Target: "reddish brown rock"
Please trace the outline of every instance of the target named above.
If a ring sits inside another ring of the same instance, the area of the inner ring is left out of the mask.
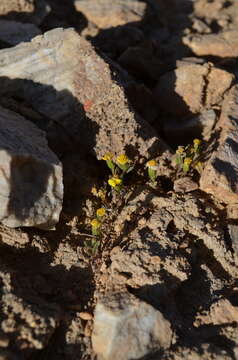
[[[77,10],[82,12],[88,19],[90,21],[95,24],[100,28],[108,28],[126,24],[130,22],[134,22],[141,21],[145,13],[147,6],[145,2],[141,2],[137,0],[114,0],[113,2],[110,0],[75,0],[75,6]]]
[[[238,57],[238,30],[232,30],[230,31],[225,31],[221,33],[217,34],[199,35],[193,35],[183,38],[183,43],[187,46],[198,56],[214,56],[223,58],[232,57]]]
[[[175,115],[182,116],[199,113],[209,108],[213,105],[220,103],[223,98],[224,94],[231,85],[234,78],[231,74],[223,70],[215,68],[211,63],[206,63],[202,65],[190,63],[185,64],[173,71],[167,73],[161,77],[154,91],[154,96],[159,107],[163,109],[164,111]]]
[[[238,308],[237,306],[233,306],[228,299],[222,299],[212,304],[207,314],[203,315],[198,315],[196,320],[195,322],[195,326],[197,326],[207,324],[219,325],[231,323],[236,322],[238,322]]]
[[[217,125],[215,133],[217,137],[216,144],[215,143],[216,149],[207,163],[200,180],[200,189],[213,195],[219,200],[225,203],[230,204],[238,203],[238,88],[236,84],[230,91],[225,99],[223,104],[221,116]]]

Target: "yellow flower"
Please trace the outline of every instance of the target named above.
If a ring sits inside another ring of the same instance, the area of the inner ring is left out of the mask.
[[[129,158],[124,154],[122,154],[117,157],[117,161],[120,165],[124,165],[130,162]]]
[[[106,212],[105,208],[101,208],[97,209],[96,213],[98,217],[103,217],[104,216]]]
[[[197,147],[201,145],[202,141],[198,139],[194,139],[193,142],[194,146]]]
[[[98,196],[98,192],[96,187],[94,185],[91,190],[91,192],[94,196]]]
[[[192,163],[192,159],[190,158],[185,158],[184,160],[184,164],[188,166]]]
[[[109,161],[113,159],[113,154],[109,152],[105,154],[102,158],[102,160]]]
[[[108,184],[112,187],[115,187],[121,184],[122,182],[122,180],[121,179],[116,177],[113,177],[108,180]]]
[[[152,169],[155,170],[157,169],[158,164],[155,160],[151,160],[147,162],[146,165],[147,167]]]
[[[184,147],[183,146],[179,146],[177,150],[176,151],[177,156],[178,155],[182,155],[185,151]]]
[[[100,228],[101,226],[101,222],[97,219],[96,218],[92,220],[91,223],[92,227],[96,229]]]

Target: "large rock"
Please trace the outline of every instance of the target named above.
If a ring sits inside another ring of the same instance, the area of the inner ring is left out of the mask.
[[[225,31],[218,34],[194,35],[189,36],[183,38],[184,44],[188,46],[197,56],[212,56],[224,58],[234,57],[238,57],[238,30],[231,30],[229,31]]]
[[[234,78],[234,76],[223,70],[216,68],[211,63],[206,63],[202,65],[190,63],[192,64],[185,64],[173,71],[167,73],[161,77],[154,91],[154,95],[159,107],[163,109],[165,112],[180,116],[185,116],[191,114],[196,114],[208,109],[212,106],[220,103],[223,99],[224,94],[230,87]]]
[[[212,154],[202,174],[200,181],[200,187],[202,190],[211,194],[224,203],[231,204],[238,203],[238,126],[238,86],[234,86],[225,98],[222,108],[221,116],[217,124],[216,131],[216,141],[215,145],[216,149]]]
[[[33,24],[22,23],[14,21],[2,20],[0,20],[0,40],[5,42],[6,43],[14,46],[21,42],[25,42],[29,41],[36,36],[40,34],[41,34],[41,32],[39,28]]]
[[[58,221],[62,206],[63,195],[62,172],[62,167],[57,157],[49,150],[44,133],[33,124],[17,114],[13,112],[0,107],[0,205],[0,221],[5,225],[10,227],[29,226],[34,226],[46,229],[52,228]]]
[[[161,312],[155,309],[151,306],[127,293],[109,294],[102,299],[96,304],[94,323],[94,329],[92,339],[93,349],[100,358],[104,360],[123,360],[140,359],[154,350],[163,349],[170,347],[172,339],[172,332],[169,321],[165,319]]]
[[[126,24],[130,22],[140,22],[145,14],[147,5],[143,2],[136,0],[114,0],[113,2],[109,0],[75,0],[75,6],[77,10],[82,12],[88,19],[90,21],[97,25],[100,28],[108,28]]]
[[[64,134],[68,134],[71,144],[72,139],[88,151],[96,153],[99,158],[108,151],[119,153],[127,150],[145,157],[158,150],[158,139],[154,129],[134,113],[127,101],[123,90],[119,83],[116,71],[111,72],[110,66],[97,54],[89,43],[78,35],[73,29],[56,29],[35,38],[29,43],[23,43],[13,48],[0,51],[0,75],[2,82],[0,93],[14,94],[24,99],[36,110],[52,121],[49,131],[46,120],[45,128],[53,139],[52,143],[55,144],[59,139],[58,128]],[[164,146],[161,140],[159,145]],[[61,143],[60,148],[64,150]]]
[[[0,0],[0,16],[4,16],[4,19],[14,20],[18,20],[22,22],[28,22],[38,24],[40,24],[48,13],[49,13],[50,9],[49,5],[47,4],[45,0],[10,0],[12,1],[6,0]]]

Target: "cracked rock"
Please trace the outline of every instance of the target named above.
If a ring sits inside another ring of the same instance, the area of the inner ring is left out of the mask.
[[[204,170],[200,179],[200,189],[213,195],[219,200],[227,204],[234,204],[238,202],[238,138],[238,87],[234,86],[225,98],[222,108],[221,116],[217,124],[215,131],[215,141],[214,145],[216,149],[212,154],[206,165]]]
[[[220,103],[223,99],[224,94],[230,87],[235,76],[223,70],[216,68],[208,62],[203,65],[195,64],[191,63],[180,67],[173,71],[167,73],[161,77],[154,91],[154,96],[157,102],[158,106],[166,112],[179,116],[184,116],[192,114],[196,114],[208,109],[212,106]]]

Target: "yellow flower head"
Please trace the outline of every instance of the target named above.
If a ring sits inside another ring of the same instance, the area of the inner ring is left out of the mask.
[[[96,187],[94,185],[91,190],[91,192],[94,196],[98,196],[98,192]]]
[[[155,170],[157,169],[158,164],[155,160],[151,160],[147,162],[146,165],[147,167]]]
[[[121,165],[125,165],[130,162],[129,158],[124,154],[122,154],[117,157],[117,162]]]
[[[109,152],[105,154],[102,158],[102,160],[109,161],[113,159],[113,154]]]
[[[194,139],[193,142],[194,146],[197,147],[201,145],[202,141],[198,139]]]
[[[106,212],[105,208],[101,208],[97,209],[96,213],[98,217],[103,217],[104,216]]]
[[[121,184],[122,182],[122,180],[121,179],[116,177],[113,177],[108,180],[108,184],[112,187],[115,187]]]
[[[177,150],[176,151],[177,156],[178,155],[182,155],[185,151],[184,147],[183,146],[179,146]]]
[[[188,166],[192,163],[192,159],[187,157],[187,158],[184,159],[184,164]]]
[[[101,222],[97,219],[96,218],[92,220],[91,223],[92,227],[96,229],[100,228],[101,226]]]

